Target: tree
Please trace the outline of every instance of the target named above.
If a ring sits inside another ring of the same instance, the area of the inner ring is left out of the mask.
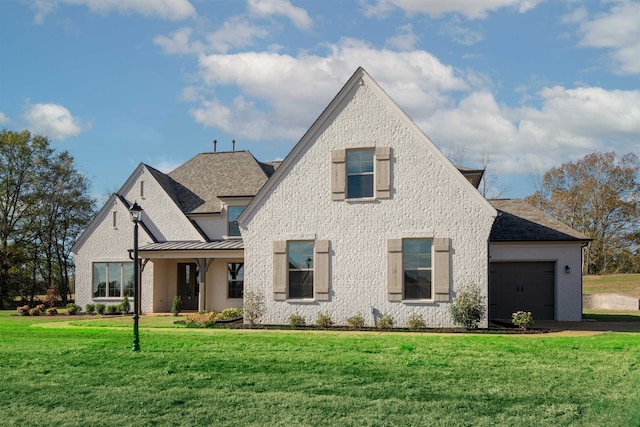
[[[72,268],[70,246],[92,217],[94,205],[89,193],[89,182],[75,167],[73,157],[66,151],[56,154],[45,137],[31,135],[27,130],[19,133],[3,130],[0,134],[0,302],[2,306],[12,297],[18,294],[31,300],[55,283],[65,302],[69,291],[69,275]]]
[[[607,153],[592,153],[575,162],[566,163],[545,173],[540,188],[526,200],[594,240],[586,249],[583,270],[588,273],[602,273],[610,271],[616,265],[625,265],[613,261],[624,255],[624,250],[635,245],[640,226],[640,186],[637,181],[640,164],[637,155],[630,153],[618,158],[614,152]]]

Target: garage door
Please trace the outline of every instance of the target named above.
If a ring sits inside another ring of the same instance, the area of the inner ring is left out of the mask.
[[[489,319],[511,319],[513,312],[520,310],[532,312],[534,319],[545,320],[554,320],[554,292],[555,262],[491,262],[490,267],[489,298]]]

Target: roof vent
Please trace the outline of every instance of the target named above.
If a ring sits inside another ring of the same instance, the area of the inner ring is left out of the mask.
[[[235,139],[233,139],[232,142],[232,151],[235,151]]]
[[[217,147],[217,141],[215,138],[213,141],[213,152],[215,153],[217,150],[216,145]]]

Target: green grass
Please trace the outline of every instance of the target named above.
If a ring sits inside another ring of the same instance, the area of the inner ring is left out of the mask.
[[[131,353],[131,318],[83,319],[9,316],[9,312],[0,312],[0,400],[3,404],[3,425],[138,425],[142,426],[169,425],[277,426],[310,425],[362,426],[381,425],[529,425],[533,426],[592,425],[640,425],[640,334],[611,333],[578,337],[541,334],[517,336],[509,335],[422,334],[188,329],[173,324],[173,317],[141,317],[141,353]]]
[[[583,308],[583,319],[587,319],[602,322],[640,322],[640,310],[616,310],[594,309]]]
[[[589,275],[583,277],[583,291],[585,294],[604,293],[613,293],[640,298],[640,274],[613,274],[611,275]]]

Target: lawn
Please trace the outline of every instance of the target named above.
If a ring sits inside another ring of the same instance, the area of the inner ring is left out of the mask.
[[[610,275],[588,275],[583,277],[583,293],[587,294],[604,293],[613,293],[640,298],[640,274],[612,274]]]
[[[309,425],[365,426],[370,425],[616,425],[640,425],[640,333],[611,333],[576,337],[548,334],[522,335],[288,331],[189,329],[173,324],[173,318],[141,317],[141,353],[131,353],[131,318],[78,319],[67,317],[17,317],[0,311],[0,400],[3,404],[3,425],[220,425],[224,426]]]

